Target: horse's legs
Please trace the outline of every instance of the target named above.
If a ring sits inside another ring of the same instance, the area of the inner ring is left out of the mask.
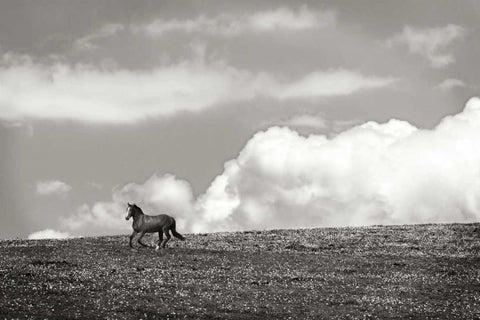
[[[156,250],[158,250],[162,243],[163,239],[163,231],[161,230],[159,231],[158,232],[159,237],[158,244],[156,247]]]
[[[149,246],[145,244],[141,241],[146,232],[144,231],[143,230],[140,234],[139,238],[138,238],[137,242],[144,247],[148,247]]]
[[[170,231],[168,228],[164,228],[163,231],[165,233],[166,237],[167,238],[163,240],[162,244],[162,248],[166,248],[165,247],[167,243],[170,239],[171,238]]]
[[[132,241],[133,239],[137,233],[135,230],[134,230],[131,235],[130,238],[129,245],[132,249],[133,248]]]

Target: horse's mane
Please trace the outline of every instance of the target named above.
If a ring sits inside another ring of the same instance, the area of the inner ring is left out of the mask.
[[[143,214],[143,213],[142,209],[135,204],[133,204],[134,209],[138,210],[139,212]]]

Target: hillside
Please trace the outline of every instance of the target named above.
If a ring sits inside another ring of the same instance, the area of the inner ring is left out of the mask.
[[[188,235],[185,243],[173,238],[167,251],[148,249],[129,250],[127,235],[119,236],[62,240],[9,240],[0,242],[0,310],[1,318],[112,318],[229,319],[336,318],[480,318],[480,224],[453,224],[447,225],[379,226],[372,227],[261,231]],[[156,236],[145,237],[145,242],[154,243]]]

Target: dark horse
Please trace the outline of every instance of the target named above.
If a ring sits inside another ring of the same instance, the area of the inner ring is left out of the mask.
[[[186,239],[176,231],[176,223],[174,218],[165,214],[154,216],[147,215],[143,213],[142,209],[135,204],[128,203],[126,220],[129,220],[133,215],[133,222],[132,227],[134,231],[131,235],[129,244],[132,249],[132,241],[136,234],[141,233],[137,241],[141,246],[149,247],[141,241],[145,233],[151,233],[158,232],[159,236],[159,241],[156,250],[160,247],[165,248],[166,243],[171,239],[170,230],[174,236],[182,241]],[[166,236],[166,239],[163,239],[163,232]]]

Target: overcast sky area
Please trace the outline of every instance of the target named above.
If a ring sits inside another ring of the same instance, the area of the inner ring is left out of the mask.
[[[0,238],[52,238],[129,233],[132,224],[124,219],[127,202],[135,202],[148,214],[168,213],[176,217],[179,232],[198,232],[384,224],[463,222],[480,221],[480,99],[480,26],[480,2],[473,1],[244,1],[19,1],[0,2]]]

